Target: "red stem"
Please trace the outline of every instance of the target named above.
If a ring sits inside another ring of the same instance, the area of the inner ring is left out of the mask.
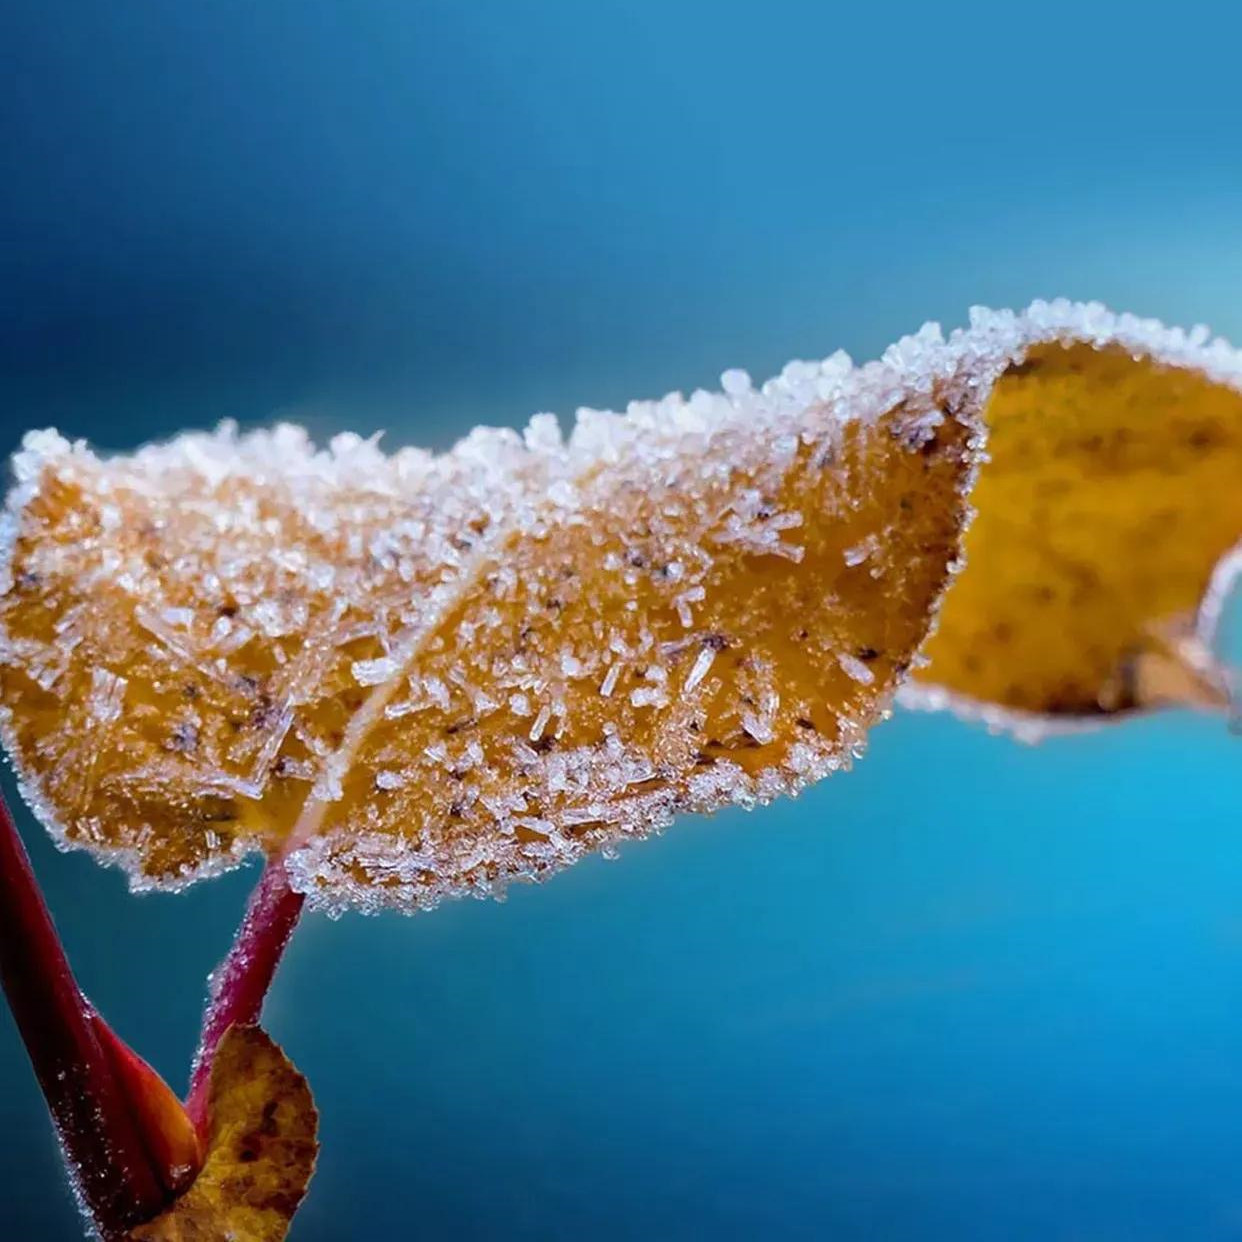
[[[161,1211],[168,1199],[133,1111],[97,1034],[98,1017],[77,984],[8,809],[0,797],[0,979],[50,1111],[78,1191],[105,1236],[114,1236]]]
[[[210,977],[210,994],[185,1106],[201,1137],[206,1137],[208,1096],[211,1070],[217,1047],[231,1025],[252,1025],[258,1020],[266,996],[286,946],[301,913],[305,897],[291,889],[284,864],[279,858],[269,861],[249,901],[246,913],[227,957]]]

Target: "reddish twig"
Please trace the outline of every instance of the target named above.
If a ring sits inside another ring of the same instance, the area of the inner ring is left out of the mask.
[[[0,796],[0,979],[54,1122],[73,1181],[83,1203],[105,1239],[116,1239],[163,1211],[197,1173],[207,1129],[208,1087],[217,1045],[230,1027],[255,1023],[305,899],[291,889],[282,860],[270,861],[255,889],[230,952],[215,973],[184,1109],[157,1074],[112,1032],[79,988],[7,807]]]
[[[124,1048],[114,1036],[102,1041],[99,1032],[107,1030],[79,988],[7,807],[0,797],[0,979],[50,1111],[79,1194],[105,1237],[120,1236],[127,1228],[158,1213],[171,1198],[153,1154],[160,1138],[146,1133],[150,1120],[130,1092],[131,1080],[119,1074],[110,1047]]]
[[[254,1024],[259,1018],[264,1001],[285,948],[300,915],[305,898],[292,890],[284,864],[278,857],[268,863],[250,899],[246,913],[228,955],[211,977],[210,994],[185,1106],[201,1137],[206,1136],[208,1093],[212,1065],[218,1044],[230,1026]]]

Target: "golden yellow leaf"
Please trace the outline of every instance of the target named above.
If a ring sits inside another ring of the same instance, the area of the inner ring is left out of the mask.
[[[1229,699],[1229,682],[1210,650],[1220,606],[1242,560],[1242,356],[1201,330],[1188,334],[1092,306],[1039,303],[1023,314],[982,312],[951,341],[960,385],[970,376],[987,399],[988,455],[972,499],[979,513],[966,538],[966,566],[946,598],[937,632],[925,647],[929,661],[902,697],[918,706],[947,705],[1035,735],[1051,720],[1084,722],[1172,702],[1224,707]]]
[[[848,763],[919,649],[959,549],[978,436],[968,393],[948,393],[936,368],[944,349],[930,339],[905,355],[855,370],[844,357],[792,366],[757,392],[740,372],[725,375],[726,393],[635,405],[623,416],[584,411],[567,443],[550,416],[538,416],[524,434],[477,431],[443,457],[405,449],[388,458],[372,442],[342,436],[320,453],[293,427],[239,438],[230,427],[106,461],[47,432],[28,438],[10,511],[9,585],[0,601],[0,698],[7,713],[6,739],[34,807],[68,841],[124,863],[136,884],[182,884],[257,849],[286,855],[292,880],[318,904],[417,907],[459,890],[489,891],[513,876],[537,876],[596,847],[661,828],[675,812],[767,800]]]
[[[314,1169],[317,1152],[317,1114],[307,1082],[268,1034],[256,1027],[233,1027],[227,1032],[217,1050],[212,1073],[206,1159],[194,1183],[160,1217],[132,1231],[132,1242],[278,1242],[285,1237],[292,1219],[306,1193]]]

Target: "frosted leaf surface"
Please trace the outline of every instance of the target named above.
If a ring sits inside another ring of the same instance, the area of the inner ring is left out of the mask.
[[[537,416],[525,435],[480,430],[440,457],[343,436],[319,452],[294,427],[240,436],[229,426],[105,461],[49,432],[28,436],[9,508],[0,628],[0,688],[6,737],[29,800],[62,840],[122,862],[136,885],[178,886],[256,850],[286,854],[294,882],[322,907],[420,907],[456,891],[486,892],[567,864],[592,849],[660,829],[675,813],[766,801],[849,763],[922,644],[959,551],[977,438],[969,393],[948,391],[945,344],[927,332],[902,357],[854,370],[843,356],[793,366],[761,388],[730,372],[726,392],[634,404],[624,416],[583,410],[567,443],[549,416]]]
[[[958,356],[951,388],[972,384],[985,402],[989,452],[972,499],[979,513],[965,540],[965,567],[946,597],[939,628],[926,647],[927,661],[902,699],[921,707],[948,706],[1027,736],[1169,703],[1225,707],[1230,697],[1229,677],[1210,652],[1220,606],[1242,558],[1242,355],[1202,329],[1186,332],[1091,305],[1038,302],[1022,314],[976,310],[970,328],[954,334],[947,348]]]

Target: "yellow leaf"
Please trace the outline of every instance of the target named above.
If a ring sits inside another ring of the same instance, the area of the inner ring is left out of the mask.
[[[902,697],[917,706],[951,706],[1036,736],[1053,721],[1080,723],[1173,702],[1218,707],[1228,705],[1229,681],[1209,650],[1222,601],[1242,560],[1242,357],[1223,343],[1089,306],[1036,304],[1025,314],[978,312],[972,329],[951,339],[959,386],[970,377],[987,398],[988,454],[973,497],[978,514],[966,538],[966,567],[945,599],[938,630],[925,648],[929,661]]]
[[[106,461],[47,432],[28,438],[12,512],[11,585],[0,601],[0,697],[9,715],[5,735],[35,809],[70,842],[123,862],[137,884],[179,885],[255,850],[286,854],[293,882],[321,906],[428,905],[450,892],[489,891],[515,876],[538,876],[597,847],[662,828],[676,812],[767,800],[848,763],[918,651],[959,549],[978,433],[966,396],[948,398],[934,368],[944,349],[929,339],[904,356],[856,370],[841,355],[822,364],[795,364],[757,393],[740,372],[725,375],[727,393],[632,406],[626,417],[585,411],[567,444],[550,416],[537,416],[525,434],[478,431],[440,458],[407,449],[387,458],[373,443],[343,436],[319,453],[292,427],[238,438],[230,427]]]
[[[233,1027],[227,1032],[216,1053],[212,1075],[206,1160],[194,1183],[163,1215],[131,1232],[132,1242],[278,1242],[286,1236],[291,1220],[306,1193],[317,1156],[317,1114],[307,1082],[267,1034],[257,1027]]]

